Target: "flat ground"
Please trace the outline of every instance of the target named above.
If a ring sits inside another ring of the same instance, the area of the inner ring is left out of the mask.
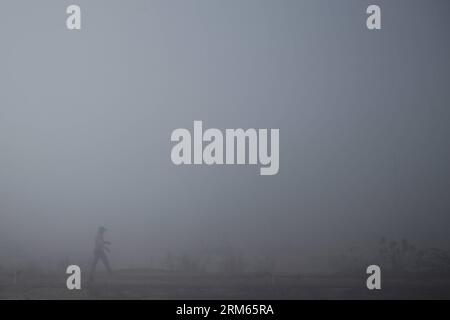
[[[63,272],[20,274],[15,281],[14,273],[0,272],[0,299],[450,299],[450,277],[419,277],[411,275],[402,278],[396,277],[383,277],[382,282],[382,291],[369,291],[365,284],[365,276],[357,277],[338,275],[281,275],[259,274],[227,275],[199,274],[191,274],[148,269],[119,270],[110,275],[99,272],[94,283],[82,282],[82,290],[69,291],[66,287],[66,276]]]

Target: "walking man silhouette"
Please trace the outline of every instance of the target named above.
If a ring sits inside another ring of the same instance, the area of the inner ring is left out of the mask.
[[[95,240],[94,257],[90,272],[90,276],[89,279],[91,283],[94,279],[93,278],[98,260],[101,260],[110,274],[112,272],[106,252],[111,252],[108,246],[112,243],[104,240],[104,235],[106,231],[106,227],[100,226],[98,230]]]

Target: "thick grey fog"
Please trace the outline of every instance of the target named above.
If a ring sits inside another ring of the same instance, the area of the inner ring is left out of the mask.
[[[7,1],[0,3],[0,266],[31,264],[50,269],[65,259],[85,266],[91,257],[97,227],[106,226],[106,237],[112,242],[110,260],[113,268],[163,267],[168,256],[201,257],[209,252],[231,250],[242,256],[248,268],[265,258],[274,263],[278,272],[303,272],[333,269],[330,259],[350,246],[370,251],[382,237],[407,240],[422,248],[433,247],[448,249],[450,218],[450,90],[449,1],[376,1],[382,8],[382,30],[371,32],[365,27],[367,1],[232,0],[228,1],[75,1],[82,8],[82,30],[67,31],[65,9],[72,1]],[[205,128],[280,128],[280,172],[273,176],[260,176],[256,166],[176,166],[170,161],[171,133],[176,128],[192,129],[194,119],[203,121]]]

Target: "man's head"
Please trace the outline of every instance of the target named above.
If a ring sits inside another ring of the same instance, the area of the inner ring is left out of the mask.
[[[105,227],[101,226],[98,228],[98,232],[102,234],[105,232],[106,232],[107,229]]]

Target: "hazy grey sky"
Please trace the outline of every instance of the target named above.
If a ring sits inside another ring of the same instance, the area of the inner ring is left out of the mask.
[[[228,241],[240,252],[280,258],[280,264],[291,269],[325,261],[335,250],[376,241],[381,236],[412,239],[417,245],[446,247],[450,242],[450,124],[449,1],[424,1],[211,0],[147,1],[37,1],[3,0],[0,9],[0,260],[18,256],[35,258],[90,257],[96,228],[104,224],[113,243],[112,264],[123,266],[142,265],[169,252],[198,252],[201,244]],[[280,172],[274,176],[260,176],[256,166],[174,166],[170,159],[170,133],[177,128],[192,128],[193,120],[203,120],[205,128],[280,128]],[[371,32],[365,27],[367,5],[377,3],[382,7],[382,30]],[[74,2],[82,8],[82,31],[67,31],[65,8]]]

